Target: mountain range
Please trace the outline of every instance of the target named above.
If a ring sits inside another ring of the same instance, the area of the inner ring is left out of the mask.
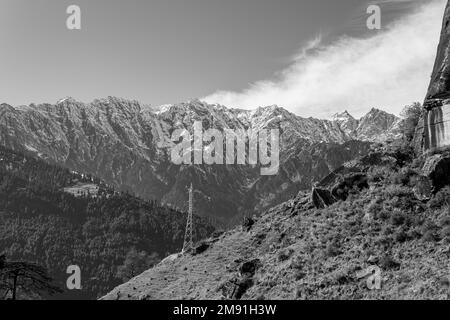
[[[306,190],[345,162],[367,153],[371,144],[400,137],[400,118],[377,109],[373,109],[360,119],[356,119],[347,112],[337,114],[330,120],[300,117],[278,106],[261,107],[254,110],[233,109],[218,105],[211,105],[198,100],[177,104],[153,107],[134,101],[111,97],[84,104],[72,98],[63,99],[54,104],[43,104],[13,107],[7,104],[0,104],[0,145],[16,150],[34,153],[41,158],[77,171],[95,175],[119,190],[131,192],[142,198],[156,200],[182,210],[187,209],[187,185],[194,183],[195,210],[198,214],[212,218],[219,225],[236,224],[243,216],[261,212],[291,198],[301,190]],[[192,132],[194,121],[201,121],[204,129],[213,128],[223,130],[276,128],[280,130],[280,174],[273,176],[261,176],[258,167],[239,165],[197,165],[193,166],[175,165],[170,161],[170,152],[175,143],[170,138],[175,129],[185,129]]]

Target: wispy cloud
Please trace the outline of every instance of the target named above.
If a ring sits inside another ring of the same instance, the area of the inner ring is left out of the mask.
[[[346,109],[358,116],[372,107],[379,107],[395,113],[399,113],[403,106],[414,101],[422,101],[425,96],[436,52],[445,4],[446,0],[435,0],[422,5],[416,0],[379,0],[383,2],[417,2],[417,9],[387,26],[380,32],[366,38],[357,38],[343,37],[328,45],[321,46],[321,36],[310,41],[292,60],[291,66],[278,74],[277,79],[256,82],[241,92],[220,91],[204,98],[207,102],[218,103],[233,107],[250,108],[275,104],[285,107],[303,116],[330,117],[333,113]]]

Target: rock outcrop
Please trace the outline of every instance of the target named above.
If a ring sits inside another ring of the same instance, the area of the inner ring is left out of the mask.
[[[445,11],[441,35],[434,67],[427,95],[424,104],[424,116],[420,121],[416,132],[415,143],[416,150],[426,152],[446,149],[450,147],[450,1]]]
[[[448,185],[450,185],[450,156],[441,154],[437,154],[432,156],[427,159],[424,165],[423,170],[424,175],[428,177],[432,184],[433,188],[433,192],[436,192]]]
[[[325,208],[331,205],[337,201],[336,199],[329,190],[317,188],[316,187],[312,189],[311,198],[313,204],[315,208],[321,209]]]

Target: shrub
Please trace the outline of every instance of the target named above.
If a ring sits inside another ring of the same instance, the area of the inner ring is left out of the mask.
[[[387,199],[391,199],[395,197],[407,197],[412,195],[412,190],[409,188],[403,186],[397,185],[387,185],[384,191],[384,198]]]
[[[428,207],[432,209],[442,208],[444,206],[450,206],[450,186],[447,186],[436,193],[436,194],[428,203]]]
[[[443,228],[440,232],[441,239],[442,238],[450,238],[450,226],[447,226]]]
[[[448,216],[444,216],[446,217],[442,217],[440,220],[439,225],[442,227],[450,226],[450,217]]]
[[[389,226],[385,226],[382,231],[382,235],[386,236],[390,236],[392,233],[393,235],[393,231],[391,227]]]
[[[412,228],[414,229],[410,229],[407,233],[408,240],[409,239],[419,239],[423,236],[422,235],[417,229],[418,228]]]
[[[422,229],[422,233],[424,233],[424,234],[429,231],[436,232],[438,228],[436,224],[430,220],[428,220],[423,224]]]
[[[395,240],[400,243],[402,243],[408,240],[408,236],[406,232],[404,230],[400,230],[395,233]]]
[[[405,220],[406,220],[406,216],[403,212],[396,210],[395,210],[393,214],[392,214],[390,219],[390,223],[395,226],[399,226],[403,224],[404,224]]]
[[[373,198],[367,206],[366,211],[370,217],[377,217],[378,215],[382,210],[383,209],[382,204],[382,200],[379,196],[374,199]]]
[[[242,224],[242,226],[243,230],[247,231],[247,232],[252,228],[255,223],[255,220],[251,217],[244,217]]]
[[[436,242],[438,240],[436,235],[434,231],[430,230],[429,230],[424,233],[422,238],[424,241],[431,242]]]
[[[394,184],[407,185],[409,185],[413,177],[417,175],[415,171],[409,167],[405,167],[401,169],[401,170],[390,175],[390,182]]]
[[[278,255],[278,261],[281,262],[288,260],[291,256],[294,251],[293,249],[285,249],[280,251]]]
[[[306,273],[305,272],[300,270],[296,270],[295,273],[295,277],[296,281],[298,281],[302,279],[306,276]]]
[[[400,115],[404,118],[400,124],[400,128],[405,139],[408,142],[412,141],[415,133],[415,130],[420,119],[423,114],[423,106],[418,102],[416,102],[411,105],[405,106]]]
[[[370,168],[368,173],[369,183],[378,183],[383,181],[392,174],[392,170],[389,168],[385,166],[378,166]]]
[[[422,168],[423,168],[423,166],[425,162],[425,158],[423,157],[418,157],[414,159],[411,164],[411,167],[419,170]]]
[[[385,220],[389,219],[390,215],[391,214],[387,211],[383,209],[384,210],[380,210],[382,211],[378,213],[377,217],[381,219],[381,220]]]
[[[334,283],[336,283],[338,285],[344,285],[352,281],[354,279],[347,273],[349,272],[338,272],[334,277]]]
[[[384,255],[380,260],[380,267],[384,270],[394,270],[399,269],[400,265],[400,263],[394,260],[391,256],[387,255]]]
[[[294,274],[295,278],[297,281],[302,279],[306,276],[306,272],[304,272],[305,260],[300,256],[296,256],[292,261],[290,266],[293,270],[294,268]]]
[[[216,230],[211,234],[211,238],[218,238],[224,234],[225,232],[225,231],[218,229],[220,230]]]
[[[380,246],[382,250],[386,250],[390,248],[392,245],[393,240],[391,236],[379,236],[375,242],[376,245]]]
[[[331,241],[327,246],[325,250],[325,256],[328,257],[333,257],[337,256],[341,254],[340,247],[337,241]]]
[[[415,153],[413,147],[408,144],[404,144],[396,148],[389,154],[396,159],[397,165],[401,166],[402,167],[407,163],[411,163],[414,158],[415,158]]]

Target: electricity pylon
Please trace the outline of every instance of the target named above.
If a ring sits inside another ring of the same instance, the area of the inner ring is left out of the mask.
[[[183,247],[182,251],[183,253],[191,251],[193,248],[193,189],[192,182],[189,191],[189,208],[186,226],[186,228]]]

